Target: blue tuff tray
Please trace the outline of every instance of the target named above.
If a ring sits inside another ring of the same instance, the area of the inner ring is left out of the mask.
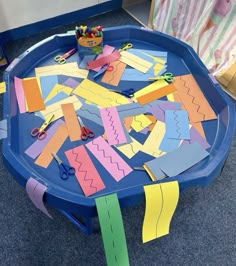
[[[105,189],[89,197],[85,197],[76,179],[72,177],[65,181],[60,179],[58,166],[55,162],[50,164],[47,170],[36,165],[33,160],[23,152],[36,140],[29,135],[32,128],[41,124],[43,119],[32,114],[19,114],[14,87],[14,76],[24,78],[36,75],[33,68],[37,67],[55,64],[53,57],[58,54],[62,54],[72,48],[76,47],[76,41],[74,35],[61,34],[53,36],[33,46],[13,61],[4,73],[4,80],[7,85],[7,91],[4,95],[4,115],[3,119],[7,119],[8,137],[3,140],[2,150],[5,165],[21,185],[25,186],[28,179],[32,177],[48,187],[43,200],[51,206],[60,210],[83,230],[87,232],[91,232],[90,224],[91,218],[97,215],[95,203],[95,198],[106,194],[117,193],[121,207],[125,207],[138,204],[144,200],[143,185],[154,183],[144,171],[134,171],[117,183],[93,156],[91,157],[105,184]],[[166,178],[160,182],[178,180],[180,187],[180,191],[192,186],[197,185],[204,187],[208,185],[221,171],[227,158],[233,138],[235,123],[235,114],[234,105],[218,84],[211,80],[208,71],[191,47],[176,39],[161,33],[134,26],[125,26],[104,29],[104,43],[119,48],[125,42],[132,42],[134,48],[150,50],[168,51],[168,72],[172,72],[175,76],[189,74],[193,75],[208,101],[217,115],[217,120],[202,122],[207,140],[211,146],[208,150],[210,156],[182,174],[174,177]],[[129,161],[124,155],[120,154],[131,166],[140,166],[153,157],[141,153]],[[149,82],[139,82],[121,81],[118,87],[124,89],[134,88],[137,90],[149,84]],[[66,161],[64,151],[83,144],[83,140],[71,143],[68,138],[58,153],[60,157]],[[93,128],[97,136],[103,133],[102,128],[87,119],[86,123],[88,127]],[[89,224],[84,226],[77,220],[77,216],[84,218]],[[78,61],[78,53],[69,58],[68,62]],[[90,73],[91,81],[94,73]]]

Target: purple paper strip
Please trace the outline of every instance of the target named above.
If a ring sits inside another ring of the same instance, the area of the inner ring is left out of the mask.
[[[195,142],[198,142],[204,149],[208,149],[211,145],[207,142],[205,138],[203,138],[200,134],[196,129],[197,128],[192,127],[190,130],[190,140],[184,140],[181,144],[181,146],[185,144],[191,144]]]
[[[154,106],[150,108],[150,112],[154,115],[156,119],[162,122],[165,122],[165,111],[168,110],[178,110],[182,107],[181,106],[179,103],[177,104],[174,102],[166,101],[164,101],[160,103],[159,104]]]
[[[81,83],[72,78],[69,78],[62,84],[69,87],[73,89],[77,87],[77,86]]]
[[[25,152],[27,155],[33,159],[35,159],[42,151],[51,138],[54,134],[58,128],[58,127],[64,123],[62,120],[57,120],[47,131],[47,135],[45,139],[41,140],[36,140]]]
[[[36,180],[34,178],[30,177],[27,182],[26,185],[26,191],[33,204],[45,214],[50,218],[53,219],[52,217],[47,210],[43,202],[43,198],[44,194],[47,189],[47,187],[40,183]]]

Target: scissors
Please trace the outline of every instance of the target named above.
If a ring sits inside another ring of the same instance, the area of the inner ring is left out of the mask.
[[[71,175],[74,175],[75,173],[75,168],[70,166],[71,165],[64,164],[61,160],[56,154],[57,153],[53,152],[51,153],[53,157],[57,162],[59,166],[60,174],[61,179],[69,179],[67,178]]]
[[[120,49],[119,48],[119,52],[123,51],[127,51],[125,50],[129,49],[133,47],[133,44],[131,43],[124,43]]]
[[[116,93],[118,93],[125,96],[129,98],[132,98],[134,95],[135,90],[133,88],[129,89],[120,91],[116,90],[110,90]]]
[[[45,130],[46,128],[51,122],[54,116],[54,114],[50,115],[52,116],[49,116],[41,126],[40,128],[36,128],[36,127],[31,130],[31,136],[36,137],[37,135],[38,140],[42,140],[46,138],[47,134]]]
[[[93,77],[94,78],[98,77],[99,76],[105,72],[106,71],[113,71],[114,69],[114,67],[110,65],[106,64],[104,65],[103,65],[101,69],[99,69],[101,70],[97,72]]]
[[[81,139],[83,140],[87,140],[89,138],[93,138],[95,136],[94,132],[89,129],[90,128],[85,127],[85,126],[80,117],[77,117],[80,125],[81,127]]]
[[[170,72],[165,73],[164,75],[155,77],[153,78],[149,78],[149,80],[164,80],[168,82],[168,83],[172,83],[174,79],[174,77],[172,73]]]
[[[70,56],[76,52],[76,48],[74,48],[68,51],[68,52],[63,55],[58,55],[54,57],[54,60],[60,64],[65,64],[66,62],[66,58],[70,57]]]

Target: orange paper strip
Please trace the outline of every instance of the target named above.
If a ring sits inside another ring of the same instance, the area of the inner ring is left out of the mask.
[[[36,164],[42,167],[47,168],[53,159],[52,154],[50,153],[54,152],[57,153],[60,148],[63,144],[68,136],[68,132],[65,124],[64,124],[60,126],[44,148],[42,152],[35,162],[35,164]]]
[[[45,109],[44,101],[43,100],[39,86],[36,78],[31,78],[33,79],[24,79],[22,80],[23,84],[23,88],[26,102],[28,107],[28,112],[33,112],[43,110]]]
[[[81,130],[76,114],[73,103],[69,103],[67,104],[62,104],[61,106],[64,116],[65,122],[68,132],[71,141],[81,140]]]
[[[152,92],[146,94],[137,98],[137,101],[141,104],[143,105],[153,101],[169,94],[174,92],[176,90],[175,86],[172,85],[174,84],[169,84],[169,85],[162,87],[152,91]]]
[[[194,78],[191,74],[187,74],[189,75],[178,76],[174,78],[174,80],[173,84],[176,88],[178,92],[178,94],[182,101],[189,114],[189,118],[191,122],[197,122],[209,120],[214,119],[218,118],[217,117],[198,85]]]
[[[120,61],[117,61],[110,63],[110,67],[111,65],[114,69],[111,71],[106,71],[101,81],[108,84],[115,86],[118,86],[119,83],[123,73],[126,67],[126,64]]]

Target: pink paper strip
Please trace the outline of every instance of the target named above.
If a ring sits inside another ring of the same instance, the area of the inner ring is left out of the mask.
[[[42,151],[51,138],[57,130],[60,125],[64,124],[65,123],[61,120],[57,120],[47,131],[47,135],[45,139],[41,140],[36,140],[25,152],[27,155],[33,159],[35,159]]]
[[[47,189],[47,187],[40,183],[36,180],[34,178],[30,177],[27,182],[26,185],[26,191],[33,204],[45,214],[50,218],[52,219],[52,217],[48,212],[43,202],[43,196]]]
[[[24,113],[26,112],[25,99],[24,91],[23,86],[22,79],[19,78],[15,76],[14,79],[15,88],[16,96],[19,108],[20,113]]]
[[[117,60],[121,57],[120,53],[116,49],[116,51],[109,55],[103,57],[99,59],[98,59],[88,62],[87,67],[88,70],[97,68],[104,65],[108,64]]]
[[[90,142],[86,144],[86,146],[100,162],[106,169],[114,178],[117,181],[119,181],[131,172],[132,172],[132,168],[118,155],[104,139],[100,136],[99,137]]]
[[[106,44],[103,48],[103,53],[97,56],[96,60],[104,57],[111,54],[115,49],[114,47],[107,45]],[[92,70],[94,70],[94,71],[98,72],[101,68],[101,66]]]
[[[104,108],[100,109],[100,112],[108,142],[110,145],[114,145],[126,143],[127,141],[122,124],[119,116],[116,107],[106,107],[108,108]]]
[[[75,168],[76,172],[75,171],[75,175],[83,191],[86,196],[89,196],[105,188],[105,186],[99,174],[96,169],[87,152],[85,148],[82,145],[65,152],[65,154],[71,166]]]

